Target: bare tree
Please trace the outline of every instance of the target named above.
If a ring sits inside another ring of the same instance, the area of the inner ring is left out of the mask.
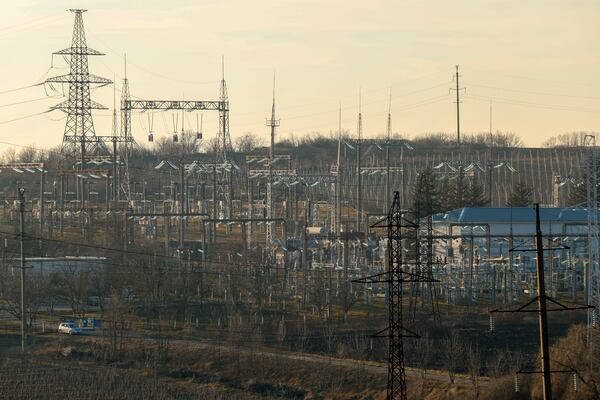
[[[442,340],[443,356],[451,384],[454,384],[458,366],[463,363],[464,355],[464,344],[459,335],[454,328],[451,328],[447,336]]]
[[[426,332],[419,338],[413,339],[415,360],[421,376],[421,381],[424,383],[427,379],[427,374],[433,355],[432,351],[433,347],[433,341],[428,332]],[[421,396],[424,396],[425,385],[423,384],[421,387]]]
[[[469,375],[473,384],[475,393],[475,399],[479,399],[479,384],[481,369],[481,356],[480,351],[477,344],[470,344],[467,351],[467,364]]]
[[[47,300],[49,293],[51,287],[47,278],[38,273],[30,273],[25,281],[25,305],[26,323],[30,326],[35,322],[40,308]],[[4,310],[16,318],[21,319],[20,294],[20,275],[17,268],[2,266],[0,270],[1,291],[0,298],[4,303]]]
[[[36,162],[40,161],[43,157],[43,152],[37,149],[35,145],[28,145],[20,150],[18,154],[18,158],[20,162]]]
[[[589,132],[572,132],[560,134],[550,138],[543,143],[543,147],[579,147],[584,145],[584,139],[586,135],[590,134],[596,134]]]
[[[162,137],[157,139],[154,143],[154,152],[159,159],[163,159],[176,158],[188,156],[195,154],[199,152],[201,143],[195,132],[188,131],[177,135],[177,141],[175,141],[173,137]]]
[[[238,137],[234,141],[234,149],[238,152],[243,153],[247,153],[251,152],[257,148],[264,145],[264,140],[253,133],[247,132]]]
[[[82,317],[85,312],[85,310],[88,300],[90,284],[90,275],[89,271],[77,269],[73,266],[65,265],[63,268],[63,272],[61,281],[61,285],[63,292],[70,304],[73,316]]]
[[[7,163],[12,163],[17,162],[18,158],[17,156],[17,152],[15,148],[9,147],[3,153],[1,158],[2,162]]]
[[[356,293],[353,289],[351,281],[345,281],[341,283],[336,296],[341,309],[342,309],[344,320],[346,323],[348,319],[348,313],[351,308],[355,303],[357,299]]]
[[[107,318],[105,321],[108,333],[110,346],[110,358],[113,359],[121,357],[125,342],[128,336],[128,324],[125,318],[128,311],[128,305],[124,298],[116,291],[110,297],[107,307]]]

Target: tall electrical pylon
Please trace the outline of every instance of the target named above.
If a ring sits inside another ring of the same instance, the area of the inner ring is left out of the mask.
[[[88,68],[88,55],[105,55],[98,51],[87,47],[82,14],[88,10],[78,9],[69,9],[75,16],[71,47],[52,53],[69,57],[70,70],[69,74],[47,78],[46,83],[69,83],[69,95],[67,100],[50,108],[61,110],[68,114],[63,137],[62,151],[68,158],[75,158],[78,152],[81,160],[81,168],[84,169],[86,155],[95,152],[98,146],[92,116],[91,109],[108,109],[104,106],[90,99],[90,84],[106,85],[113,82],[108,79],[90,74]]]
[[[402,300],[403,296],[403,280],[402,233],[402,215],[400,207],[399,192],[395,192],[392,205],[389,210],[387,231],[389,244],[388,273],[389,324],[388,361],[388,386],[387,391],[388,399],[393,400],[399,399],[403,400],[407,398],[405,368],[404,361]]]
[[[597,368],[600,363],[600,333],[597,318],[597,313],[600,306],[600,236],[598,216],[598,179],[597,174],[598,166],[597,157],[596,138],[592,135],[586,135],[584,141],[585,146],[587,147],[586,168],[587,209],[588,213],[588,264],[585,278],[586,282],[585,293],[586,299],[586,303],[597,308],[588,310],[588,341],[592,348],[593,368]]]
[[[418,254],[410,254],[404,255],[403,248],[403,242],[412,241],[411,237],[415,235],[419,227],[418,223],[412,222],[404,218],[400,204],[400,195],[399,191],[394,191],[393,200],[386,219],[379,221],[371,226],[371,228],[386,228],[388,241],[387,264],[386,271],[353,281],[357,283],[387,283],[388,326],[374,335],[376,337],[388,337],[388,369],[387,400],[407,400],[407,392],[404,355],[404,338],[419,338],[419,335],[405,328],[403,318],[403,282],[438,282],[434,279],[417,273],[409,272],[405,268],[418,263]]]
[[[271,118],[266,120],[266,124],[270,129],[270,137],[269,160],[268,172],[267,193],[267,218],[270,219],[274,217],[273,206],[274,208],[273,199],[273,171],[274,157],[275,137],[276,129],[280,124],[280,120],[276,119],[275,106],[275,74],[273,77],[273,88],[272,109]],[[271,245],[273,240],[272,227],[272,222],[268,221],[266,227],[266,239],[267,245]]]
[[[228,154],[232,149],[229,127],[229,107],[228,94],[224,70],[224,58],[222,58],[222,77],[220,87],[220,92],[219,99],[222,104],[219,110],[219,128],[217,142],[217,147],[216,162],[224,162],[228,161]]]
[[[122,82],[121,97],[121,137],[127,137],[132,135],[131,131],[131,110],[126,106],[126,102],[130,100],[130,96],[129,83],[127,76],[127,59],[125,54],[124,57],[124,77]]]
[[[121,97],[121,137],[127,138],[132,137],[131,126],[131,110],[125,105],[130,99],[130,95],[129,82],[127,76],[127,58],[125,53],[124,58],[124,76],[122,84]],[[124,178],[121,183],[125,198],[130,203],[131,201],[130,179],[129,168],[129,159],[128,161],[129,150],[128,146],[130,142],[124,141],[122,149],[123,157],[125,165]]]
[[[215,153],[215,163],[221,163],[225,164],[230,163],[228,155],[232,148],[229,127],[229,106],[227,86],[225,81],[224,62],[224,57],[222,57],[222,77],[220,87],[220,92],[219,99],[220,103],[219,114],[219,128]],[[219,197],[224,198],[224,214],[226,218],[232,218],[233,212],[233,166],[230,164],[223,172],[223,177],[219,181]],[[229,224],[227,228],[229,231]]]

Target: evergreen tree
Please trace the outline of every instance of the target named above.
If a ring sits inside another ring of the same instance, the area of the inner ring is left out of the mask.
[[[488,202],[483,185],[478,183],[475,179],[469,180],[469,179],[461,168],[455,177],[445,179],[441,186],[441,191],[444,195],[444,199],[442,208],[444,211],[466,207],[478,207],[486,205]]]
[[[570,189],[568,197],[568,206],[577,206],[582,205],[587,208],[587,183],[584,179],[574,184]],[[597,189],[597,193],[596,195],[598,200],[600,200],[600,184]]]
[[[569,191],[567,202],[568,202],[567,206],[577,206],[582,205],[587,208],[587,168],[584,167],[574,175],[579,176],[579,177],[574,184],[570,186]],[[600,200],[600,185],[598,185],[596,193],[597,198]],[[598,165],[596,174],[600,182],[600,165]]]
[[[533,198],[532,200],[533,192],[533,188],[525,183],[523,182],[518,182],[514,186],[507,203],[507,206],[514,207],[525,207],[529,206],[533,204]]]
[[[446,198],[446,210],[450,210],[465,207],[465,197],[467,192],[468,186],[468,181],[462,168],[459,168],[458,173],[455,177],[449,178],[446,183],[446,192],[445,190]]]
[[[581,204],[587,205],[587,185],[585,180],[581,180],[572,186],[568,196],[568,206],[575,206]]]
[[[419,174],[412,194],[411,207],[417,218],[424,217],[440,211],[441,210],[440,197],[436,178],[432,169],[431,168],[427,168]]]
[[[468,186],[465,196],[465,207],[481,207],[486,205],[489,200],[486,196],[483,184],[480,184],[473,179]]]

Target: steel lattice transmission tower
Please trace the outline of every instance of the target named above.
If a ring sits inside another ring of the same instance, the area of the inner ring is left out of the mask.
[[[415,265],[419,262],[415,256],[410,259],[410,254],[405,257],[403,253],[403,244],[407,239],[411,241],[419,227],[416,223],[406,220],[403,216],[400,204],[400,193],[395,190],[392,204],[386,218],[371,226],[373,228],[387,228],[388,250],[388,262],[387,271],[354,281],[360,283],[388,283],[388,326],[373,336],[388,338],[388,373],[387,400],[407,400],[407,394],[404,355],[404,337],[420,338],[420,336],[405,327],[403,319],[403,282],[438,282],[434,279],[417,273],[408,272],[404,269],[410,265]]]
[[[122,83],[121,98],[121,137],[126,138],[132,138],[131,125],[131,110],[126,107],[126,103],[132,98],[130,97],[129,82],[127,76],[127,59],[125,54],[124,57],[124,75]],[[122,188],[125,194],[126,201],[131,201],[130,179],[129,168],[129,153],[128,142],[125,142],[122,150],[124,154],[125,166],[125,172],[124,182],[122,182]],[[112,151],[116,152],[116,146]]]
[[[229,126],[229,106],[227,85],[226,84],[224,70],[224,59],[222,59],[222,75],[219,99],[222,104],[221,108],[219,110],[219,128],[217,141],[216,160],[218,162],[224,162],[228,161],[228,154],[232,148]]]
[[[69,57],[70,70],[69,74],[47,78],[46,83],[69,83],[69,99],[50,108],[57,109],[67,112],[67,119],[64,134],[62,152],[68,156],[73,158],[79,151],[82,163],[81,168],[85,168],[85,156],[95,152],[98,145],[92,117],[92,109],[108,109],[104,106],[90,99],[90,84],[106,85],[113,82],[108,79],[90,74],[88,68],[88,55],[105,55],[98,51],[87,47],[82,14],[88,10],[81,9],[69,9],[75,16],[71,47],[58,51],[52,54]]]
[[[588,310],[588,339],[592,347],[594,362],[596,368],[600,360],[598,356],[600,352],[600,333],[597,324],[597,311],[600,306],[600,237],[598,215],[598,198],[597,194],[598,186],[598,179],[597,175],[598,171],[596,140],[595,136],[587,135],[584,139],[584,143],[587,148],[586,169],[587,206],[588,216],[588,268],[586,274],[586,285],[585,289],[586,303],[595,307]]]
[[[228,94],[224,70],[224,58],[222,58],[222,75],[219,98],[220,103],[219,110],[219,128],[215,152],[215,163],[230,164],[224,171],[223,179],[219,181],[219,193],[223,195],[225,202],[225,214],[226,218],[232,218],[233,212],[233,169],[231,164],[231,160],[228,160],[228,154],[232,149],[229,127],[229,107]]]
[[[399,193],[395,191],[393,202],[388,214],[388,239],[389,243],[388,272],[389,283],[388,287],[389,315],[389,326],[388,383],[388,399],[407,399],[404,358],[403,335],[403,315],[402,311],[403,289],[402,252],[402,217],[399,197]]]

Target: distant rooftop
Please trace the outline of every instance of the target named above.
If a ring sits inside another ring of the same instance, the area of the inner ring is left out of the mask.
[[[438,213],[433,216],[434,222],[443,223],[523,223],[535,223],[535,209],[532,207],[500,207],[496,208],[480,207],[466,207],[449,211],[445,213]],[[545,224],[550,223],[587,223],[587,209],[583,208],[540,208],[540,215],[541,223]]]

